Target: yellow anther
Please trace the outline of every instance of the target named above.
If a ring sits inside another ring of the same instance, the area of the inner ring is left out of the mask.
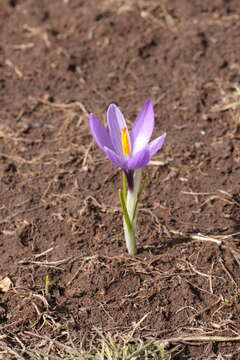
[[[121,138],[122,142],[122,146],[123,154],[126,155],[130,155],[130,147],[129,140],[128,136],[127,129],[125,126],[122,130],[122,136]]]

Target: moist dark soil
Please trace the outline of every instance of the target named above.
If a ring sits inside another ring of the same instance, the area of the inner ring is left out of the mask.
[[[132,334],[133,338],[169,340],[170,358],[177,343],[176,359],[239,359],[240,305],[240,131],[237,108],[223,112],[222,107],[240,99],[233,96],[235,86],[240,86],[240,2],[236,0],[153,1],[107,0],[1,0],[0,16],[0,248],[1,252],[0,273],[0,347],[6,359],[28,358],[25,349],[35,349],[55,355],[54,339],[64,344],[71,338],[77,348],[81,345],[87,349],[96,328],[105,334]],[[126,252],[117,192],[121,184],[121,171],[113,167],[93,142],[88,128],[88,114],[93,111],[103,123],[109,103],[116,103],[131,123],[147,98],[153,99],[156,118],[155,137],[166,131],[168,135],[165,145],[145,169],[148,179],[140,204],[137,237],[139,254],[130,257]],[[194,340],[170,341],[190,335]],[[3,287],[8,279],[12,286]]]

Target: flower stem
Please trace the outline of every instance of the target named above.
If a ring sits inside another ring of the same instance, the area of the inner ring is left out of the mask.
[[[134,255],[137,251],[135,235],[136,224],[137,214],[137,207],[139,198],[139,194],[141,186],[141,178],[142,172],[140,168],[134,172],[133,181],[133,189],[128,189],[127,193],[126,202],[124,205],[124,210],[122,204],[123,214],[123,219],[124,233],[127,249],[130,255]],[[124,193],[124,180],[123,183],[123,188],[122,193]],[[125,214],[127,210],[127,215]],[[130,222],[130,227],[129,225]]]

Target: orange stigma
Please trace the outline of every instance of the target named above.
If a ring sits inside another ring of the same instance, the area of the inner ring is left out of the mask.
[[[130,147],[129,140],[128,136],[127,129],[125,126],[122,130],[122,134],[121,138],[122,142],[122,146],[123,154],[126,155],[130,155]]]

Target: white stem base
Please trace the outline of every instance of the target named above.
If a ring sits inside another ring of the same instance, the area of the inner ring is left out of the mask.
[[[124,235],[127,249],[129,254],[131,255],[135,255],[137,251],[136,245],[135,232],[136,231],[129,232],[125,220],[123,220],[124,231]]]

